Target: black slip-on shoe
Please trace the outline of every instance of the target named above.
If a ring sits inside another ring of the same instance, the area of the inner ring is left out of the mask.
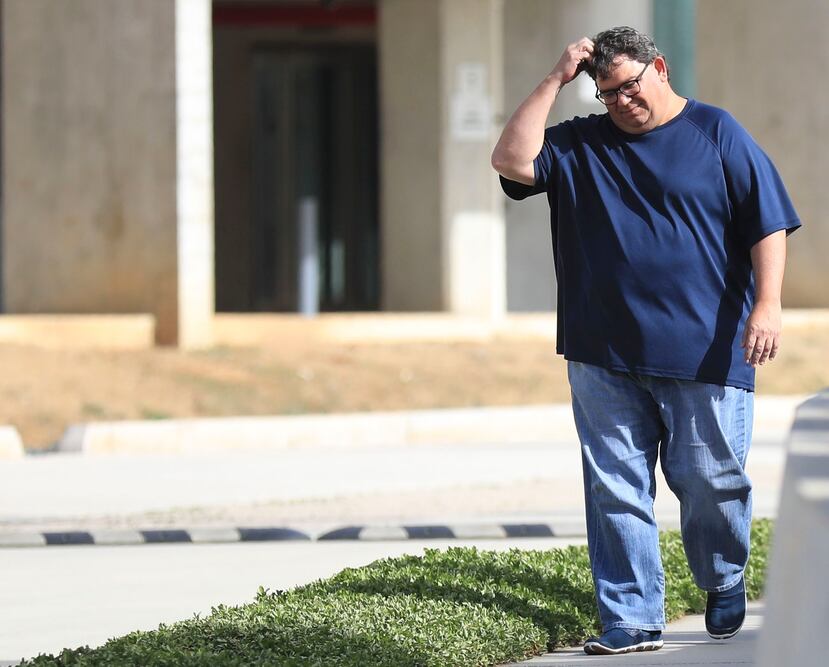
[[[742,577],[738,584],[724,591],[708,593],[705,615],[705,624],[708,635],[714,639],[720,640],[730,638],[737,634],[742,627],[746,613],[747,600],[744,580]]]

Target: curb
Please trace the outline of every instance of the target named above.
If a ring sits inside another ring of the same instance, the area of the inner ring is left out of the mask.
[[[518,442],[575,439],[576,433],[570,404],[548,404],[544,405],[334,414],[282,416],[211,418],[150,421],[97,422],[71,425],[58,443],[58,452],[80,452],[86,455],[131,454],[176,454],[276,450],[300,447],[399,447],[424,444],[459,444],[489,442]]]
[[[210,544],[243,542],[322,541],[387,541],[443,539],[486,539],[584,537],[586,533],[582,524],[564,523],[557,526],[545,523],[522,524],[434,525],[352,525],[325,531],[317,535],[288,527],[164,529],[140,530],[117,530],[22,532],[0,534],[0,549],[60,546],[109,546],[153,544]]]
[[[0,460],[11,460],[24,458],[24,447],[18,431],[14,426],[0,425]]]
[[[72,452],[96,456],[119,454],[137,455],[160,454],[170,455],[281,450],[308,447],[401,447],[431,444],[459,445],[489,443],[576,442],[577,436],[570,403],[521,406],[502,406],[401,411],[250,417],[202,418],[147,421],[97,422],[71,425],[57,445],[57,452]],[[788,433],[795,409],[805,396],[763,396],[755,401],[755,431],[764,430]]]
[[[27,532],[0,532],[0,549],[63,546],[132,546],[150,544],[209,544],[255,542],[282,542],[291,541],[324,542],[384,541],[512,539],[539,538],[586,538],[585,519],[576,516],[551,523],[502,523],[414,524],[403,525],[381,524],[348,525],[316,533],[286,526],[268,527],[227,527],[150,529],[140,530],[116,529]],[[676,518],[657,517],[659,530],[678,530],[681,526]],[[775,514],[755,513],[754,518],[774,518]]]

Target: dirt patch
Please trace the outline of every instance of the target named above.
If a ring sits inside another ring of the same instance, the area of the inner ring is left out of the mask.
[[[549,342],[496,341],[488,343],[357,345],[305,345],[298,341],[288,345],[251,348],[223,347],[193,353],[164,348],[139,351],[44,350],[31,347],[0,345],[0,422],[16,426],[28,448],[46,448],[56,441],[71,423],[110,420],[339,412],[550,403],[570,400],[565,363]],[[825,363],[829,343],[829,327],[787,331],[779,358],[758,372],[758,394],[807,394],[829,385],[829,364]]]

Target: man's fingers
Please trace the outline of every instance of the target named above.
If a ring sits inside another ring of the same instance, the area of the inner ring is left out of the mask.
[[[590,60],[594,50],[593,42],[587,38],[583,38],[583,39],[567,47],[571,57],[579,61]]]
[[[769,339],[760,362],[762,364],[768,361],[774,360],[778,353],[780,345],[780,336],[779,333],[769,338]]]
[[[765,364],[770,357],[771,352],[773,348],[773,337],[768,337],[765,341],[764,345],[758,360],[758,364],[761,365]]]
[[[744,339],[742,347],[745,349],[745,359],[746,363],[750,363],[751,359],[757,339],[756,335],[750,332],[748,332],[744,335]]]
[[[761,337],[758,337],[752,349],[752,353],[751,355],[750,362],[752,366],[757,366],[764,349],[765,343],[765,339]]]
[[[593,41],[585,37],[568,45],[554,69],[553,73],[558,78],[562,86],[573,80],[583,69],[582,63],[591,63],[594,49]]]
[[[748,319],[742,335],[741,346],[744,350],[745,362],[755,367],[775,358],[779,348],[781,333],[781,324],[779,310],[760,305],[755,305]]]
[[[749,364],[753,366],[757,366],[764,350],[767,338],[764,332],[761,331],[756,333],[752,332],[749,338],[749,343],[746,349],[746,359]]]
[[[745,351],[745,359],[746,363],[756,367],[774,359],[778,353],[780,340],[780,332],[773,330],[765,330],[748,327],[744,333],[742,346]]]

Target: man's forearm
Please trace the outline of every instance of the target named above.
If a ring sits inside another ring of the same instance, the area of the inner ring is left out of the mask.
[[[755,244],[750,251],[755,280],[755,302],[746,324],[742,339],[746,363],[756,367],[776,358],[780,344],[782,325],[782,315],[781,294],[786,255],[786,230],[781,230],[765,237]]]
[[[786,230],[781,230],[764,237],[751,248],[751,258],[755,279],[755,302],[780,303],[786,256]]]

